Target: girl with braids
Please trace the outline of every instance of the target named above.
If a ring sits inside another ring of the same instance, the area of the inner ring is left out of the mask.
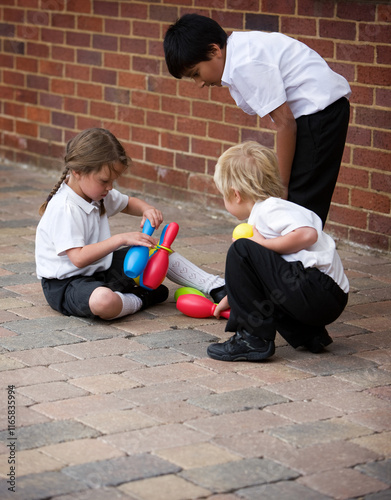
[[[153,248],[158,242],[155,238],[140,232],[127,232],[111,236],[108,218],[120,212],[141,217],[141,229],[147,218],[156,230],[164,220],[160,210],[140,199],[123,194],[113,188],[114,181],[123,174],[131,162],[123,147],[110,131],[100,128],[92,128],[81,132],[68,143],[64,160],[65,166],[61,177],[40,209],[41,219],[37,227],[35,256],[37,276],[41,281],[45,297],[50,306],[63,314],[112,320],[138,311],[154,304],[164,302],[168,296],[168,289],[163,284],[155,290],[149,290],[136,286],[135,282],[123,273],[123,261],[129,246],[138,245]],[[225,294],[223,279],[205,272],[177,253],[170,255],[170,263],[167,277],[180,285],[192,286],[210,294],[218,302]]]

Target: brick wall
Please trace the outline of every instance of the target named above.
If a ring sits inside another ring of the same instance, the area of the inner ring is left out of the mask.
[[[328,230],[341,239],[380,250],[391,251],[391,167],[390,154],[391,52],[391,7],[389,1],[279,0],[157,0],[153,1],[53,0],[0,0],[0,157],[9,161],[49,168],[58,168],[65,142],[80,130],[93,126],[101,126],[111,129],[125,145],[134,161],[131,174],[123,179],[123,185],[138,192],[194,203],[202,207],[222,208],[221,199],[213,184],[212,176],[216,159],[229,145],[252,137],[274,149],[275,137],[270,120],[247,115],[235,106],[226,89],[199,89],[191,82],[174,80],[167,72],[163,55],[162,40],[168,25],[183,13],[196,12],[213,17],[228,31],[249,29],[282,32],[302,41],[319,52],[335,70],[346,77],[353,90],[350,128],[342,166],[327,226]]]

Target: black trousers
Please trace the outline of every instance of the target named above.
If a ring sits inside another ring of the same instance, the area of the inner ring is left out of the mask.
[[[288,200],[294,202],[315,212],[322,220],[324,227],[330,206],[333,193],[336,184],[344,149],[349,121],[350,107],[349,101],[343,97],[323,110],[312,115],[301,116],[296,120],[297,126],[297,135],[295,155],[293,161],[288,193]]]
[[[266,340],[274,340],[277,331],[294,347],[298,347],[314,336],[324,333],[326,325],[336,320],[343,311],[347,303],[348,295],[327,275],[315,268],[304,268],[301,262],[287,262],[278,254],[248,239],[239,239],[232,244],[227,255],[225,275],[228,298],[231,309],[230,317],[226,325],[226,331],[234,332],[243,329]]]
[[[41,281],[43,292],[48,303],[53,309],[67,316],[73,316],[97,318],[91,311],[89,305],[89,299],[94,290],[99,287],[107,287],[114,291],[125,293],[132,293],[132,289],[136,286],[135,282],[124,274],[123,263],[128,247],[113,251],[112,264],[108,270],[97,272],[90,276],[76,276],[59,280],[60,279],[49,279],[43,278]]]

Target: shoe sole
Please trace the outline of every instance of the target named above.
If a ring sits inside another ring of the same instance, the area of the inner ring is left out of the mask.
[[[254,351],[242,354],[232,355],[226,354],[218,355],[210,351],[208,346],[207,352],[208,356],[216,360],[233,362],[238,361],[261,361],[266,359],[272,356],[275,352],[275,347],[273,342],[268,350],[264,352]]]

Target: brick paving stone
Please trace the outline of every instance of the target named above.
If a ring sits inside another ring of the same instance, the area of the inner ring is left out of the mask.
[[[370,434],[374,432],[365,427],[339,419],[332,419],[332,420],[313,422],[286,426],[278,428],[269,429],[267,432],[272,435],[288,442],[298,447],[308,446],[319,443],[323,443],[338,440],[352,439]]]
[[[262,382],[263,385],[280,383],[293,380],[297,380],[311,377],[311,375],[302,371],[294,366],[289,366],[281,363],[264,364],[253,366],[248,366],[248,364],[243,364],[243,369],[239,370],[239,374],[256,379]]]
[[[142,413],[134,409],[127,409],[123,410],[112,410],[99,413],[91,414],[78,417],[78,420],[86,425],[95,429],[104,434],[109,434],[122,432],[149,427],[160,424],[157,420]]]
[[[253,458],[254,459],[244,459],[239,462],[236,461],[217,465],[185,470],[180,473],[181,476],[201,486],[217,493],[226,492],[254,485],[292,479],[298,476],[297,473],[279,464],[270,460]]]
[[[134,370],[131,375],[134,379],[146,385],[153,384],[160,380],[171,381],[189,380],[207,375],[208,371],[205,369],[190,362],[184,362],[174,364]]]
[[[61,421],[46,422],[23,427],[17,429],[18,451],[37,448],[51,444],[98,436],[99,432],[80,423],[72,420],[59,420]],[[7,432],[2,432],[0,435],[0,441],[5,440],[7,436]]]
[[[48,331],[46,332],[27,333],[22,335],[18,335],[10,338],[0,338],[0,345],[7,349],[9,351],[16,351],[48,347],[52,347],[67,344],[72,344],[79,341],[74,335],[63,331]]]
[[[337,409],[328,406],[322,403],[319,403],[315,401],[293,401],[295,402],[284,403],[267,407],[266,406],[265,411],[270,412],[274,414],[279,415],[297,423],[302,423],[329,419],[335,417],[342,416],[343,412]]]
[[[105,374],[101,375],[97,375],[86,377],[81,377],[68,381],[73,385],[81,388],[94,394],[110,393],[133,388],[138,386],[138,383],[120,375],[116,374]]]
[[[170,348],[165,348],[148,350],[148,348],[143,346],[146,349],[130,353],[125,354],[125,358],[126,357],[147,366],[158,366],[167,364],[184,362],[189,360],[188,356]],[[194,344],[198,346],[201,344]]]
[[[346,419],[357,424],[365,426],[378,432],[391,431],[391,405],[386,409],[379,409],[364,411],[346,415]]]
[[[182,478],[171,474],[127,483],[120,486],[119,489],[127,494],[133,495],[144,500],[186,500],[194,498],[204,498],[210,494],[210,491],[204,488],[197,486]]]
[[[386,484],[378,480],[352,469],[340,469],[303,477],[298,480],[301,484],[314,489],[337,500],[343,500],[357,497],[361,497],[368,494],[384,490],[388,488]]]
[[[41,500],[49,498],[53,496],[71,493],[81,491],[84,487],[83,483],[79,481],[64,475],[60,472],[46,472],[39,474],[32,474],[27,476],[19,477],[17,481],[17,490],[18,500]],[[15,499],[15,493],[8,491],[7,485],[4,479],[0,483],[0,498],[3,500]]]
[[[49,445],[39,449],[40,452],[57,460],[67,465],[74,465],[96,461],[97,459],[102,460],[109,460],[113,458],[119,457],[124,455],[124,453],[113,447],[96,439],[86,438],[87,439],[76,440],[68,442]]]
[[[372,462],[357,466],[356,469],[357,470],[375,478],[391,486],[391,459],[388,460],[380,461],[376,462]]]
[[[55,419],[60,419],[76,417],[87,414],[101,412],[108,408],[113,409],[122,409],[130,407],[128,403],[112,395],[100,394],[77,397],[53,402],[36,404],[34,407],[35,411]]]
[[[274,484],[266,484],[238,490],[238,495],[245,500],[324,500],[331,500],[331,497],[322,494],[309,488],[294,481],[281,481]]]
[[[237,454],[232,453],[221,447],[213,444],[204,442],[206,443],[195,443],[197,444],[159,450],[155,452],[156,455],[171,462],[176,464],[184,469],[198,468],[204,466],[213,465],[240,460],[242,458]]]
[[[384,433],[379,433],[361,437],[353,439],[352,441],[357,444],[382,455],[387,458],[391,457],[391,432],[382,432]]]
[[[51,382],[18,388],[18,393],[26,396],[37,402],[49,402],[81,396],[88,394],[87,391],[83,390],[68,383],[60,381],[56,382]]]
[[[40,450],[27,450],[17,452],[17,471],[18,477],[46,472],[59,470],[66,464],[40,452]],[[10,471],[3,467],[1,470],[3,476]]]
[[[97,488],[105,486],[113,486],[132,481],[158,476],[165,474],[176,474],[180,469],[176,466],[160,458],[145,453],[126,457],[122,457],[113,459],[67,467],[63,469],[63,473],[70,478],[82,482],[90,488]]]
[[[108,488],[106,487],[103,489],[84,490],[80,492],[76,492],[70,495],[64,495],[53,497],[51,496],[52,500],[138,500],[128,496],[123,493],[116,488]]]
[[[212,414],[210,412],[190,404],[184,401],[174,401],[176,402],[161,403],[150,405],[144,405],[139,409],[142,413],[154,418],[157,421],[165,423],[181,423],[190,420],[197,419],[197,421]]]
[[[349,392],[345,394],[339,394],[323,396],[319,400],[315,396],[314,401],[318,401],[325,405],[341,410],[346,414],[362,411],[363,409],[367,410],[374,409],[388,409],[391,413],[391,404],[388,402],[364,392]]]
[[[178,329],[176,330],[161,331],[157,333],[146,334],[138,338],[138,342],[151,348],[158,348],[173,347],[191,342],[211,342],[219,340],[215,337],[198,330],[184,330]]]
[[[372,361],[379,364],[380,365],[390,365],[391,363],[391,349],[384,349],[380,350],[370,351],[358,353],[355,355],[358,356],[370,361]],[[390,326],[391,328],[391,323]]]
[[[20,351],[13,352],[8,354],[8,357],[19,361],[25,365],[29,366],[33,366],[42,365],[47,366],[51,364],[75,360],[75,357],[67,354],[54,347],[46,347],[42,348],[37,348],[32,350]]]
[[[5,371],[12,370],[20,368],[23,368],[25,365],[21,363],[14,359],[10,358],[6,355],[0,355],[0,371]]]
[[[350,382],[356,383],[363,388],[370,388],[384,385],[391,384],[391,373],[383,370],[376,367],[376,368],[361,370],[355,370],[336,375],[336,378]]]
[[[55,330],[65,330],[80,327],[82,322],[81,320],[73,317],[71,318],[65,317],[61,315],[58,315],[52,318],[45,318],[30,320],[20,320],[6,323],[7,328],[19,334],[31,334],[44,333],[49,331],[54,333]]]
[[[262,408],[266,406],[281,403],[288,400],[284,397],[261,388],[254,388],[250,387],[245,389],[226,392],[219,394],[211,394],[203,397],[195,398],[189,398],[190,403],[206,409],[214,413],[227,413],[255,408]]]
[[[194,430],[182,424],[172,424],[158,425],[154,427],[149,427],[132,431],[108,435],[101,438],[106,442],[126,452],[127,454],[132,455],[140,453],[151,452],[162,449],[192,444],[199,442],[204,442],[208,440],[208,436],[200,432]]]
[[[73,378],[97,375],[109,373],[120,373],[135,368],[139,368],[141,365],[124,357],[118,356],[103,356],[105,357],[93,358],[84,360],[72,361],[64,363],[57,363],[50,365],[50,368],[57,371],[65,376]]]
[[[301,448],[286,447],[282,454],[280,447],[269,447],[266,454],[268,458],[279,461],[286,466],[298,471],[304,475],[309,475],[325,471],[353,467],[359,464],[378,459],[380,455],[349,441],[344,440],[327,442]]]
[[[387,401],[391,402],[391,389],[390,385],[385,387],[377,387],[370,390],[369,393]]]
[[[211,391],[205,388],[195,386],[189,381],[180,381],[172,381],[160,383],[144,387],[141,387],[130,390],[123,390],[115,393],[116,396],[124,399],[138,405],[142,405],[150,403],[164,403],[168,401],[175,401],[188,400],[192,398],[202,397],[211,393]],[[123,376],[128,376],[131,378],[133,372],[128,373],[124,372]]]
[[[68,328],[74,336],[78,339],[88,341],[93,341],[113,338],[118,337],[123,337],[127,334],[125,332],[108,324],[102,322],[94,321],[93,320],[92,324],[87,324],[79,328]]]
[[[302,370],[311,374],[323,376],[332,375],[341,372],[360,369],[372,369],[376,366],[374,362],[366,360],[360,359],[354,356],[327,356],[320,359],[314,359],[306,361],[301,361],[299,367]]]
[[[65,376],[50,368],[42,366],[38,366],[34,367],[28,367],[12,370],[2,372],[2,379],[6,385],[14,385],[15,387],[19,387],[37,384],[41,383],[58,381],[65,380]]]
[[[291,422],[286,419],[258,409],[253,409],[245,411],[237,411],[237,412],[200,418],[193,421],[188,421],[187,425],[214,437],[221,436],[233,436],[239,434],[249,433],[282,426]]]
[[[74,345],[68,345],[57,348],[79,359],[84,359],[114,355],[124,354],[131,350],[133,346],[141,348],[137,342],[123,338],[114,338],[106,340],[101,340],[86,342]]]
[[[217,374],[208,375],[207,377],[200,377],[196,380],[194,382],[198,385],[209,388],[215,392],[220,393],[230,391],[243,389],[251,387],[256,387],[263,384],[257,379],[250,378],[237,373],[228,372],[230,373]]]

